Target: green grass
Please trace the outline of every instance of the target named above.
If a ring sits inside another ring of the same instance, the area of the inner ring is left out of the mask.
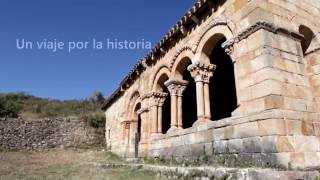
[[[109,168],[108,166],[104,166],[103,164],[124,163],[119,157],[113,154],[99,150],[71,149],[55,149],[55,150],[32,152],[18,151],[20,152],[0,152],[0,180],[13,180],[17,179],[36,180],[42,180],[71,179],[84,180],[91,179],[98,180],[103,179],[118,180],[116,179],[125,180],[130,179],[134,180],[147,179],[156,179],[155,175],[139,170],[126,167]]]

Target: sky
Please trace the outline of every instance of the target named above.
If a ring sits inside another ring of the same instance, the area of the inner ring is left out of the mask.
[[[15,92],[26,92],[41,97],[59,99],[81,99],[91,96],[94,90],[101,91],[106,97],[114,91],[133,65],[149,51],[150,43],[152,48],[186,12],[193,4],[195,0],[163,0],[159,1],[141,0],[58,0],[0,0],[0,93]],[[124,45],[125,41],[130,42],[132,46]],[[118,49],[112,49],[117,43]],[[122,50],[119,43],[123,43]]]

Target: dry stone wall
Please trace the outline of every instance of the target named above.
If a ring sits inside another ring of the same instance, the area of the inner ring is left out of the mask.
[[[8,150],[41,149],[76,146],[91,145],[100,143],[101,139],[94,129],[90,127],[80,120],[75,118],[59,118],[55,119],[47,119],[31,120],[16,119],[0,120],[0,148]]]

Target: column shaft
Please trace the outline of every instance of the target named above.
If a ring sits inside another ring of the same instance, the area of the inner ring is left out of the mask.
[[[183,127],[183,123],[182,118],[183,120],[182,107],[182,97],[180,96],[178,96],[178,100],[177,107],[178,111],[177,109],[178,113],[178,127],[181,128]]]
[[[205,108],[205,116],[207,119],[211,119],[211,113],[210,100],[209,85],[209,84],[205,82],[204,85],[204,92]]]
[[[147,139],[147,133],[146,135],[147,129],[147,125],[146,112],[142,112],[140,116],[141,116],[141,133],[140,131],[141,135],[141,141],[145,141],[143,140]]]
[[[160,105],[158,108],[158,117],[157,124],[158,122],[157,128],[158,128],[157,132],[160,133],[162,133],[162,108]]]
[[[238,107],[241,103],[240,100],[241,95],[240,97],[239,81],[238,76],[239,78],[238,73],[238,64],[235,60],[234,62],[234,69],[235,83],[236,87],[235,87],[236,89],[237,103]]]
[[[158,131],[158,126],[157,128],[158,122],[158,111],[157,106],[153,105],[155,106],[152,106],[152,133],[157,133]]]
[[[167,86],[171,96],[171,128],[173,129],[178,127],[182,127],[182,96],[185,89],[188,83],[187,81],[182,80],[178,81],[178,80],[171,79],[165,82],[166,87]]]
[[[171,127],[177,127],[177,123],[178,125],[177,120],[177,95],[171,95]]]
[[[204,92],[203,81],[198,81],[196,82],[196,86],[197,102],[197,112],[198,120],[202,120],[204,116]]]

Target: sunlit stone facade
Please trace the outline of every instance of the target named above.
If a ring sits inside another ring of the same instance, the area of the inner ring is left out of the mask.
[[[190,10],[146,56],[138,62],[121,83],[119,87],[104,105],[106,117],[106,142],[109,150],[125,157],[152,157],[189,161],[205,157],[212,160],[227,163],[246,161],[258,166],[277,166],[295,168],[312,168],[320,166],[320,20],[320,0],[297,0],[293,1],[283,0],[200,0]]]

